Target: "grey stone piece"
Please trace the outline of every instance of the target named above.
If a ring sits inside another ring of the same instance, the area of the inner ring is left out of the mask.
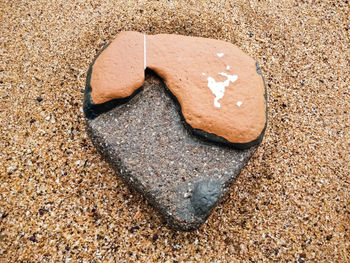
[[[117,174],[131,187],[143,194],[160,213],[171,228],[183,231],[190,231],[198,228],[205,222],[220,199],[229,191],[232,184],[242,169],[246,164],[258,146],[253,146],[245,150],[238,150],[228,146],[216,144],[194,135],[192,131],[184,121],[179,110],[179,105],[161,81],[152,76],[147,78],[143,87],[140,91],[127,102],[99,115],[93,119],[87,119],[87,131],[93,143],[98,150],[114,168]]]

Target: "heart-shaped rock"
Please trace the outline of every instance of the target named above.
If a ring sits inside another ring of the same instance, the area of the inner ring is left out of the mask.
[[[242,73],[234,62],[235,55],[229,53],[229,43],[213,40],[201,42],[201,38],[191,38],[191,41],[197,40],[196,49],[200,49],[202,43],[209,43],[222,51],[219,44],[226,43],[225,53],[217,53],[213,59],[220,59],[226,56],[231,58],[230,62],[220,61],[212,64],[212,68],[205,64],[207,78],[194,80],[181,81],[193,75],[193,71],[176,65],[166,66],[168,58],[158,59],[154,54],[161,47],[172,47],[166,43],[166,35],[156,36],[149,40],[151,46],[148,50],[149,65],[137,55],[130,55],[135,61],[117,63],[131,66],[128,70],[134,80],[127,84],[130,80],[120,77],[124,91],[118,95],[118,73],[115,61],[122,58],[117,56],[121,45],[128,45],[127,39],[122,39],[124,43],[111,44],[94,61],[89,68],[87,79],[84,104],[84,111],[87,118],[87,131],[96,148],[112,165],[125,182],[143,194],[159,211],[171,227],[185,231],[196,229],[204,223],[219,200],[229,190],[231,185],[260,143],[266,127],[266,95],[260,68],[254,63],[254,74],[248,66],[252,60],[239,50],[238,63],[248,72]],[[229,116],[235,112],[239,115],[241,110],[239,102],[249,105],[245,112],[249,124],[256,117],[259,125],[250,124],[242,129],[238,127],[234,136],[226,136],[230,126],[225,126],[225,121],[207,123],[221,115]],[[210,87],[210,81],[214,90],[216,82],[222,88],[237,90],[245,98],[236,102],[237,98],[231,98],[233,93],[226,91],[227,98],[221,97],[221,107],[216,107],[215,102],[217,97]],[[166,85],[150,71],[146,80],[143,75],[135,84],[135,78],[140,78],[131,74],[135,68],[140,71],[138,63],[142,63],[143,70],[147,65],[165,80]],[[223,81],[215,81],[210,72],[221,71],[217,67],[228,64],[238,72],[222,72]],[[145,55],[145,46],[137,43],[138,39],[144,41],[145,35],[141,39],[139,33],[132,32],[131,45],[142,50],[141,54]],[[184,50],[185,56],[179,59],[186,66],[186,58],[194,62],[195,58],[188,58],[188,46],[181,48],[177,50]],[[249,136],[241,137],[239,135],[251,125],[254,131]],[[188,82],[195,85],[194,94],[195,100],[191,100]],[[192,114],[198,110],[191,108],[191,101],[204,110],[198,114]],[[178,47],[187,37],[176,36]],[[205,49],[213,53],[214,48],[204,44]],[[95,98],[109,98],[101,101],[92,97],[95,88]],[[237,108],[232,112],[226,103]],[[115,70],[106,69],[111,62]],[[212,125],[223,125],[223,128],[213,128]],[[261,110],[261,100],[264,106],[263,112],[255,113]],[[123,48],[124,52],[131,50],[129,46]],[[104,90],[103,85],[110,85],[109,89]],[[107,71],[103,80],[103,67]],[[256,104],[255,111],[250,113],[255,108],[248,104]],[[245,87],[248,91],[244,91],[244,83],[248,83]],[[171,59],[177,59],[174,53]],[[171,36],[169,41],[176,41]],[[121,57],[127,59],[126,53]],[[248,61],[241,60],[246,56]],[[261,127],[262,115],[264,123]],[[183,113],[185,106],[187,113]],[[206,119],[207,114],[212,117]],[[181,84],[188,88],[182,88]]]

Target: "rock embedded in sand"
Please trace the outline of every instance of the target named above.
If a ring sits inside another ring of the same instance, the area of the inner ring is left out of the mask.
[[[234,180],[255,151],[262,138],[266,124],[265,95],[262,77],[259,67],[239,49],[226,42],[206,39],[167,35],[146,36],[135,32],[123,32],[111,44],[102,50],[90,66],[87,77],[84,104],[84,111],[87,118],[87,131],[94,145],[113,167],[124,181],[144,195],[152,205],[156,207],[171,228],[184,231],[194,230],[204,223],[221,198],[226,194]],[[165,81],[165,85],[151,73],[145,81],[145,67],[152,70]],[[206,137],[210,141],[205,141],[195,134]],[[219,143],[228,143],[231,147],[224,146]]]
[[[214,141],[231,144],[239,148],[247,148],[261,141],[266,125],[266,97],[263,80],[255,61],[231,43],[211,39],[164,34],[154,35],[146,35],[136,32],[122,32],[117,37],[101,54],[96,60],[92,68],[91,81],[91,96],[92,104],[101,104],[116,99],[122,99],[130,96],[143,85],[145,74],[145,68],[151,69],[165,81],[167,87],[176,98],[181,107],[181,112],[187,124],[192,128],[194,132]]]

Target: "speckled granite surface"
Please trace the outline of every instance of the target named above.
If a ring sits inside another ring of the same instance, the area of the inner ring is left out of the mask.
[[[350,78],[350,6],[348,1],[318,1],[311,4],[292,1],[193,1],[98,1],[8,1],[1,2],[0,119],[0,262],[49,262],[56,261],[87,262],[92,259],[122,262],[261,262],[349,262],[349,204]],[[136,30],[151,33],[176,33],[222,39],[236,44],[259,62],[264,70],[269,92],[269,125],[263,142],[235,183],[228,198],[218,206],[204,226],[192,233],[179,233],[166,229],[153,209],[137,194],[130,191],[115,175],[110,167],[100,159],[86,135],[83,114],[81,109],[86,70],[98,50],[121,30]]]

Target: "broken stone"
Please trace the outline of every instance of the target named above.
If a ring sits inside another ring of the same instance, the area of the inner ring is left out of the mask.
[[[261,141],[266,126],[266,109],[264,84],[261,76],[257,71],[256,62],[237,47],[227,42],[212,39],[165,34],[153,35],[148,36],[137,32],[122,32],[117,37],[99,56],[93,66],[91,81],[91,99],[94,104],[100,104],[116,99],[123,99],[132,95],[144,82],[146,68],[151,69],[166,82],[167,87],[175,97],[181,106],[181,112],[186,122],[199,134],[210,140],[222,143],[233,144],[237,147],[245,148]]]
[[[103,103],[94,103],[91,94],[91,81],[95,59],[88,71],[84,103],[84,111],[87,118],[87,132],[96,148],[117,172],[120,177],[131,187],[143,194],[160,213],[170,227],[177,230],[188,231],[196,229],[204,223],[221,198],[229,191],[232,184],[255,151],[261,141],[265,129],[266,123],[257,139],[246,143],[234,143],[223,140],[220,136],[191,126],[184,117],[181,104],[168,85],[168,80],[165,85],[152,71],[148,70],[145,79],[142,79],[143,86],[130,93],[118,98],[112,97]],[[255,71],[263,81],[260,68],[256,65]],[[216,57],[222,57],[226,55],[218,53]],[[214,104],[214,97],[211,97],[211,104]],[[266,97],[263,93],[265,108]]]

